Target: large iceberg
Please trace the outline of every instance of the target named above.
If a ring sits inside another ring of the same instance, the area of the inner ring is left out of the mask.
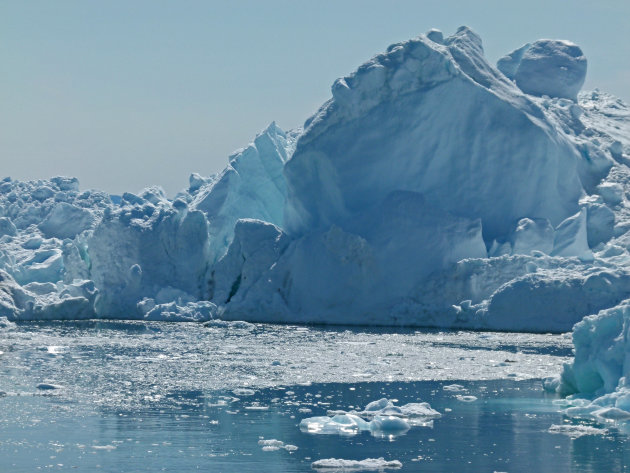
[[[284,227],[268,237],[265,251],[270,251],[277,237],[291,242],[275,249],[277,256],[252,272],[249,256],[240,252],[242,235],[228,253],[231,264],[228,272],[217,266],[214,279],[236,289],[228,299],[215,301],[223,318],[362,324],[395,324],[542,331],[566,331],[586,315],[615,304],[629,296],[626,248],[613,239],[625,232],[620,225],[625,202],[619,172],[626,172],[627,132],[608,133],[620,123],[628,131],[627,112],[625,104],[601,93],[582,95],[582,106],[558,94],[543,97],[526,92],[484,59],[480,38],[466,27],[447,39],[433,33],[394,46],[333,84],[333,97],[306,123],[293,154],[284,167],[288,190]],[[559,88],[555,66],[566,50],[549,46],[529,60],[539,60],[539,80],[548,63],[549,82]],[[258,274],[245,280],[245,272]]]
[[[77,179],[63,178],[32,182],[0,181],[0,314],[15,319],[100,317],[179,320],[238,319],[269,321],[431,326],[532,331],[566,331],[586,316],[617,306],[630,298],[630,212],[626,193],[630,172],[630,111],[624,102],[602,92],[580,92],[587,64],[580,48],[563,40],[541,40],[523,46],[493,65],[485,59],[480,37],[464,26],[447,38],[437,30],[392,46],[332,85],[332,97],[301,128],[285,132],[273,123],[244,148],[232,155],[225,170],[214,176],[191,175],[189,186],[171,200],[157,187],[115,198],[96,191],[79,191]]]

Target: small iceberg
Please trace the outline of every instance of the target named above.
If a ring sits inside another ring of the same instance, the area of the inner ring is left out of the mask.
[[[370,402],[362,412],[355,412],[333,411],[331,416],[318,416],[303,419],[300,423],[300,428],[302,432],[313,434],[355,435],[362,431],[370,431],[374,436],[393,435],[401,435],[405,433],[413,426],[430,426],[433,419],[441,417],[440,413],[432,408],[428,403],[411,403],[400,406],[395,406],[393,400],[383,398],[376,401]]]
[[[374,459],[370,458],[362,460],[351,460],[331,458],[319,460],[312,463],[311,467],[315,470],[324,471],[382,471],[386,469],[398,469],[402,468],[402,463],[397,460],[388,461],[381,457],[380,458]]]

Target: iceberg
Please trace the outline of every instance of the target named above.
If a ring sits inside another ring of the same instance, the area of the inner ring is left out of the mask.
[[[589,435],[605,435],[608,431],[605,429],[600,429],[595,427],[584,425],[553,425],[548,429],[549,433],[566,435],[573,439],[578,438]]]
[[[569,396],[569,407],[565,410],[570,416],[623,420],[630,418],[630,365],[627,353],[630,348],[629,336],[630,318],[630,300],[626,299],[617,306],[587,317],[575,325],[572,336],[575,349],[575,359],[565,366],[559,378],[547,383],[548,389]]]
[[[582,94],[577,104],[562,94],[531,94],[485,60],[480,38],[468,28],[461,28],[447,39],[435,32],[393,46],[332,85],[332,97],[307,123],[285,168],[287,194],[284,225],[277,228],[285,241],[274,262],[266,261],[244,286],[239,268],[226,273],[217,265],[214,277],[237,289],[219,313],[226,319],[429,326],[537,331],[567,331],[586,315],[616,304],[630,294],[627,284],[627,248],[614,242],[622,233],[623,177],[628,141],[628,108],[624,103],[602,93]],[[544,43],[544,51],[526,57],[552,76],[555,69],[546,63],[563,64],[565,42]],[[616,142],[623,144],[617,159],[610,150]],[[229,261],[250,261],[246,254]]]
[[[64,177],[22,182],[6,178],[0,182],[0,315],[10,320],[93,318],[199,321],[227,320],[447,327],[548,332],[568,331],[586,316],[620,308],[630,299],[630,222],[626,192],[630,176],[630,110],[624,102],[602,91],[580,92],[587,66],[581,48],[564,40],[536,40],[503,57],[496,66],[486,60],[480,36],[463,26],[449,37],[437,30],[391,46],[332,85],[332,97],[299,129],[284,131],[273,122],[246,147],[232,154],[224,171],[207,177],[192,173],[187,187],[170,200],[158,186],[114,197],[94,190],[80,191],[77,179]],[[580,363],[576,358],[574,379],[567,373],[561,386],[582,391]],[[616,376],[606,375],[605,390],[613,390]]]
[[[410,428],[418,426],[432,426],[432,420],[441,417],[440,413],[432,408],[428,403],[409,403],[402,406],[396,406],[394,401],[383,398],[379,400],[370,402],[361,412],[334,411],[332,416],[319,416],[302,419],[299,425],[302,432],[312,434],[353,436],[363,431],[369,431],[374,436],[384,436],[401,435],[407,432]],[[364,418],[371,419],[367,422]]]
[[[283,449],[289,452],[293,452],[299,449],[296,445],[286,444],[280,440],[272,439],[262,439],[257,442],[262,448],[262,450],[268,452],[273,451],[277,451]]]

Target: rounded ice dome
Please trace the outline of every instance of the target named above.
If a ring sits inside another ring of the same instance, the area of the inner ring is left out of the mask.
[[[521,47],[499,60],[497,64],[498,69],[515,82],[518,87],[525,93],[537,96],[546,95],[550,97],[567,98],[575,101],[585,79],[587,67],[587,61],[580,47],[568,41],[562,40],[548,40],[544,39]]]

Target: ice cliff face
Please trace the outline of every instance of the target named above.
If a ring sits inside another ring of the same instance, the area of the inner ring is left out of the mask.
[[[247,147],[237,152],[229,158],[229,164],[224,171],[214,178],[197,186],[197,181],[191,183],[189,203],[191,208],[204,212],[209,220],[210,242],[212,262],[216,262],[226,251],[233,237],[234,225],[239,218],[255,218],[282,226],[284,221],[283,209],[285,204],[287,191],[285,178],[283,172],[284,164],[293,152],[299,131],[297,130],[286,133],[273,123],[265,130]]]
[[[630,419],[630,366],[628,354],[630,348],[630,301],[627,299],[618,305],[587,317],[575,325],[573,332],[573,341],[575,348],[575,358],[571,363],[566,365],[560,377],[546,379],[545,386],[548,390],[559,392],[564,395],[571,395],[567,398],[564,412],[570,417],[591,418],[607,422]]]
[[[124,205],[117,209],[108,209],[98,226],[84,239],[90,261],[88,267],[70,268],[68,272],[72,276],[72,269],[82,275],[86,271],[101,291],[95,301],[95,311],[98,316],[106,317],[117,313],[127,317],[137,313],[139,299],[152,298],[159,304],[174,301],[192,302],[204,298],[206,274],[209,264],[209,240],[207,219],[200,210],[189,209],[182,201],[168,202],[160,191],[139,195],[138,200],[123,196]]]
[[[630,297],[630,212],[626,192],[630,176],[630,111],[624,103],[602,92],[579,93],[587,64],[579,47],[564,41],[538,40],[509,54],[495,67],[485,59],[480,38],[468,28],[462,28],[446,39],[438,30],[391,47],[332,85],[332,98],[299,130],[284,132],[273,123],[246,148],[232,155],[225,171],[206,178],[193,173],[188,188],[169,201],[157,187],[116,199],[95,191],[79,192],[76,180],[61,178],[27,183],[5,180],[0,185],[0,312],[11,319],[105,317],[181,320],[205,320],[212,317],[269,321],[407,325],[564,332],[585,316],[622,304]]]

